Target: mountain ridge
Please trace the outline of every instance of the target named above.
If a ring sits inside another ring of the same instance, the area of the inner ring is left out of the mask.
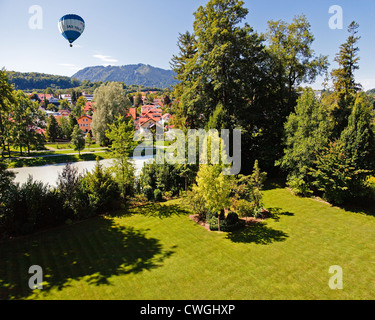
[[[108,81],[123,82],[127,85],[142,85],[148,87],[158,87],[163,89],[175,85],[178,81],[174,78],[175,74],[172,70],[168,70],[156,67],[140,63],[138,64],[133,64],[118,66],[112,66],[110,65],[106,66],[100,65],[87,67],[75,73],[70,79],[76,79],[81,81],[85,80],[89,80],[92,82],[102,81],[103,82]]]

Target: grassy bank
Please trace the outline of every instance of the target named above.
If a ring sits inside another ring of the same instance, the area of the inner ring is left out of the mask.
[[[97,157],[99,157],[99,160],[111,158],[111,152],[93,152],[79,155],[78,153],[73,155],[69,155],[63,154],[54,156],[44,157],[38,157],[30,158],[26,159],[22,158],[10,160],[6,159],[5,161],[8,163],[8,167],[11,168],[27,167],[40,166],[63,163],[68,162],[72,162],[87,161],[96,160]]]

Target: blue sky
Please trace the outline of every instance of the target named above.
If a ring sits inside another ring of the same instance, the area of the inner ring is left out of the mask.
[[[126,0],[120,1],[108,0],[104,1],[92,0],[0,0],[0,68],[24,72],[39,72],[71,76],[78,70],[88,66],[101,65],[119,65],[143,63],[167,69],[172,56],[177,53],[177,35],[191,29],[194,19],[193,14],[200,5],[204,5],[208,0]],[[357,81],[362,83],[365,89],[375,88],[375,65],[374,61],[375,39],[375,0],[319,0],[315,1],[301,0],[245,0],[245,7],[250,10],[246,20],[257,32],[266,32],[267,20],[277,20],[282,19],[290,22],[295,15],[304,13],[311,24],[315,40],[313,47],[317,54],[328,55],[332,67],[336,66],[333,60],[340,46],[347,38],[346,28],[351,21],[356,20],[360,26],[360,69],[356,74]],[[86,22],[85,33],[74,43],[74,47],[70,48],[67,42],[59,33],[57,23],[60,17],[68,13],[74,13],[83,17]],[[332,15],[328,11],[331,5],[342,6],[344,29],[331,30],[328,23]],[[37,4],[43,11],[43,29],[30,29],[29,20],[33,15],[29,13],[29,8]],[[313,87],[319,88],[323,79],[319,78]]]

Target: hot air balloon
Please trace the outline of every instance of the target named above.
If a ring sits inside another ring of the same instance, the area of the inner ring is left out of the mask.
[[[60,19],[58,23],[58,27],[60,31],[64,38],[68,40],[70,44],[70,47],[72,47],[72,43],[81,36],[85,28],[85,23],[83,19],[79,16],[74,14],[68,14],[66,15],[65,15],[61,18]]]

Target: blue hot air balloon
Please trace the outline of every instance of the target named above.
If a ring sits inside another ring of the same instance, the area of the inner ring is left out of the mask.
[[[79,16],[74,14],[66,14],[68,15],[64,15],[62,18],[61,17],[58,23],[58,27],[63,37],[69,41],[71,48],[73,42],[80,37],[83,32],[85,28],[85,23],[83,19]]]

